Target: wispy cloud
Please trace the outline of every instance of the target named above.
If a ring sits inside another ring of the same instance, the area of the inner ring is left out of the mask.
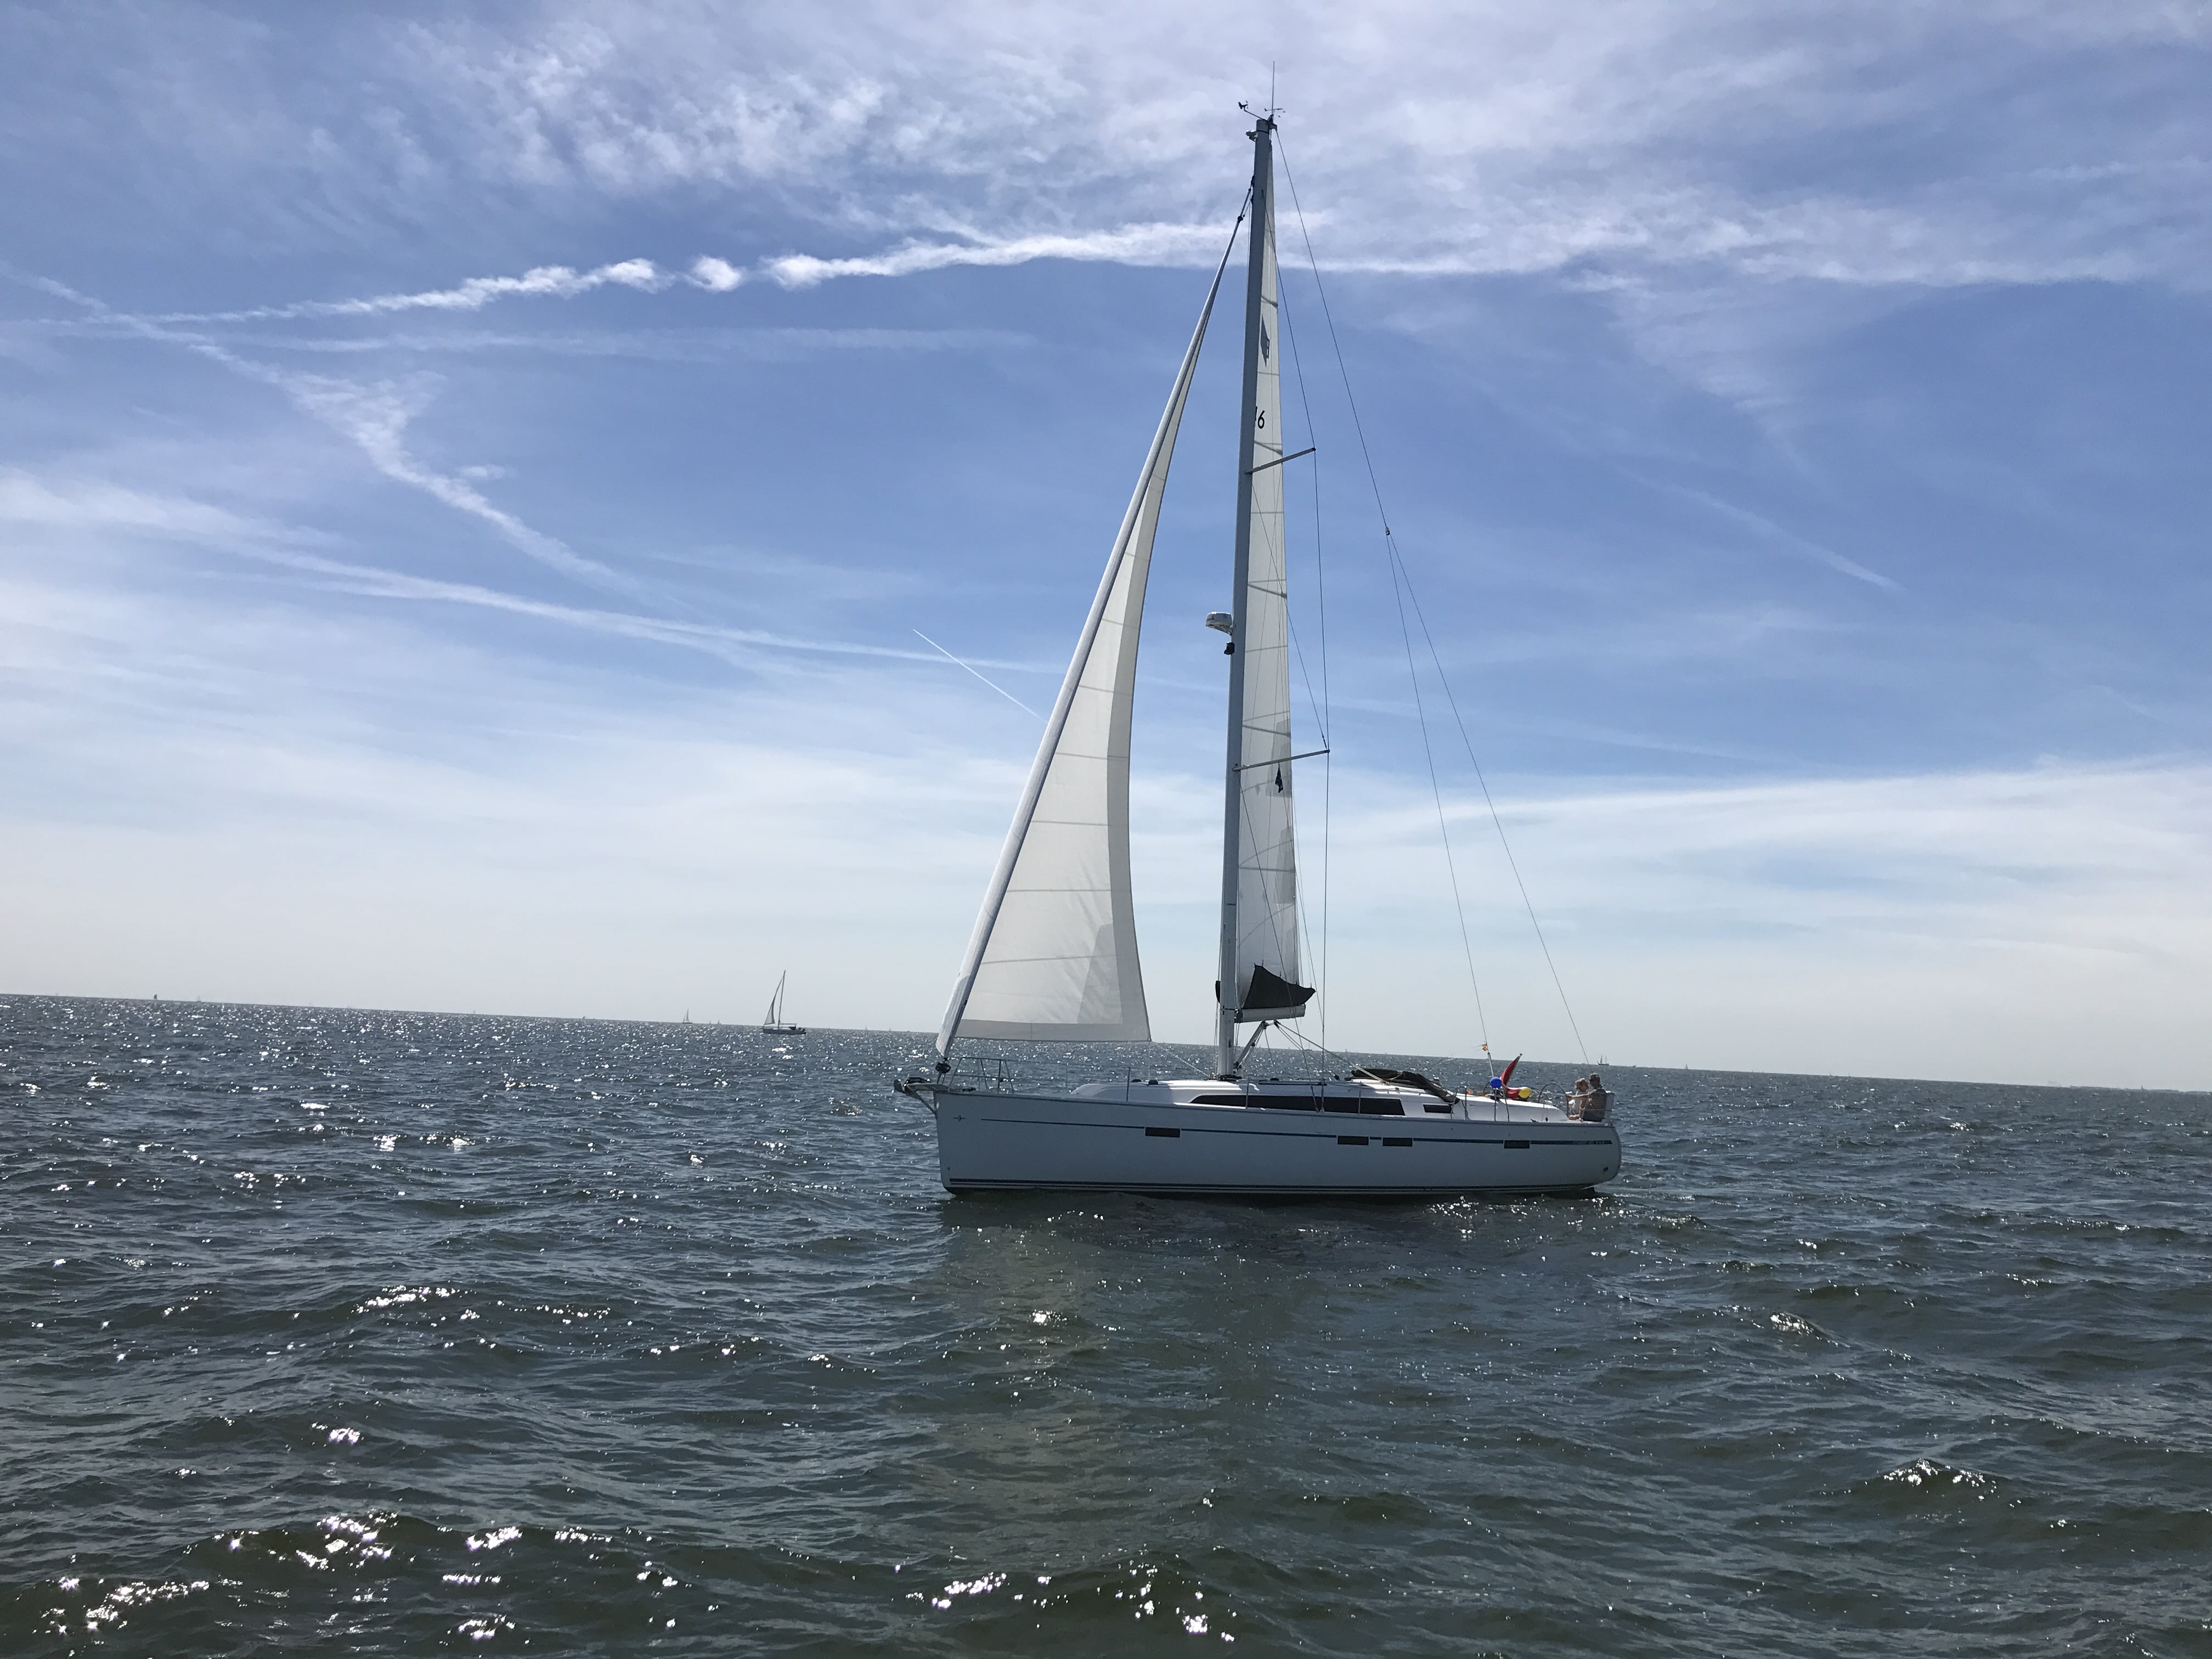
[[[526,39],[493,21],[447,21],[417,32],[415,82],[467,132],[479,167],[532,186],[633,198],[704,186],[763,191],[822,222],[1007,245],[1056,232],[1081,245],[1101,226],[1207,220],[1237,184],[1235,101],[1264,88],[1269,57],[1283,64],[1290,137],[1309,202],[1336,209],[1324,253],[1352,264],[1395,270],[1544,269],[1591,258],[1635,264],[1710,261],[1753,276],[1797,275],[1847,283],[2027,281],[2145,275],[2188,282],[2204,239],[2175,214],[2202,192],[2203,118],[2184,111],[2185,62],[2206,45],[2200,19],[2157,0],[2097,9],[2032,3],[1923,12],[1829,7],[1779,15],[1753,4],[1571,6],[1540,15],[1405,0],[1382,26],[1326,6],[1188,8],[1166,3],[1017,17],[981,0],[914,13],[869,3],[832,40],[778,6],[738,18],[700,4],[613,17],[580,0],[557,0],[535,14]],[[2154,86],[2172,94],[2172,121],[2130,122],[2123,110]],[[1821,166],[1838,149],[1879,156],[1876,171]]]
[[[732,10],[693,0],[615,14],[584,0],[550,0],[527,11],[250,30],[187,0],[169,27],[118,36],[91,11],[54,38],[102,70],[85,82],[125,119],[60,118],[60,103],[17,125],[26,167],[113,144],[143,85],[172,88],[161,165],[143,167],[133,188],[177,187],[147,210],[234,220],[285,214],[284,239],[348,238],[484,210],[487,190],[573,227],[602,223],[611,206],[714,193],[770,236],[834,235],[839,251],[541,266],[404,292],[168,315],[178,323],[473,312],[507,297],[817,282],[1049,257],[1172,264],[1202,260],[1241,184],[1236,107],[1282,63],[1290,142],[1325,264],[1400,273],[1700,271],[1719,283],[1909,286],[2141,280],[2197,289],[2212,262],[2203,202],[2212,125],[2197,96],[2208,34],[2197,9],[2159,0],[2118,0],[2091,9],[2042,0],[1953,7],[1573,4],[1541,13],[1393,0],[1386,24],[1318,3],[1202,8],[1147,0],[1104,11],[1011,12],[989,0],[956,0],[926,12],[862,0],[839,29],[787,3]],[[358,69],[340,80],[301,67],[332,59]]]
[[[433,289],[337,300],[286,301],[222,311],[124,313],[100,307],[98,320],[109,326],[163,328],[292,320],[383,317],[413,312],[476,313],[504,300],[572,299],[612,286],[643,294],[659,294],[679,284],[714,293],[730,293],[751,280],[767,279],[787,289],[808,289],[835,279],[858,276],[894,277],[962,266],[1005,267],[1047,259],[1144,265],[1193,266],[1216,259],[1228,225],[1146,223],[1079,234],[1033,234],[957,241],[911,241],[883,253],[829,258],[796,253],[764,258],[747,271],[716,257],[702,257],[684,273],[672,272],[644,258],[631,258],[581,271],[563,264],[536,267],[519,276],[483,275]],[[857,343],[882,343],[890,331],[837,331]],[[43,285],[80,303],[93,304],[86,296],[55,284]]]
[[[21,469],[0,470],[0,523],[44,530],[72,532],[109,531],[199,543],[322,543],[331,538],[188,498],[144,492],[101,480],[82,481],[64,488]]]
[[[331,545],[333,538],[183,496],[130,489],[100,480],[56,481],[19,469],[0,470],[0,524],[76,534],[114,532],[205,545],[319,579],[324,586],[367,597],[489,609],[599,634],[702,651],[728,659],[749,659],[761,651],[796,652],[936,665],[951,656],[932,641],[930,652],[555,603],[476,584],[450,581],[336,558],[308,550]],[[960,666],[1041,672],[1044,665],[1012,660],[953,658]]]
[[[853,641],[805,638],[767,631],[558,604],[475,585],[424,577],[267,546],[249,546],[239,550],[252,557],[330,579],[333,586],[368,597],[440,603],[491,609],[599,633],[704,651],[731,659],[767,649],[936,664],[944,655]],[[1036,668],[1034,664],[978,659],[987,666],[1018,671]]]
[[[897,276],[960,266],[1010,266],[1048,258],[1142,265],[1187,266],[1205,264],[1217,258],[1227,226],[1227,217],[1218,223],[1150,223],[1077,234],[1032,234],[958,242],[911,242],[882,254],[828,258],[799,253],[763,260],[760,273],[787,288],[807,288],[831,279],[851,276]]]
[[[565,574],[602,586],[631,588],[635,583],[495,504],[465,477],[437,471],[416,459],[404,442],[407,427],[435,395],[436,381],[427,375],[364,384],[283,369],[244,356],[218,341],[142,318],[117,313],[99,300],[58,282],[41,278],[38,285],[149,340],[179,347],[242,376],[282,391],[298,407],[352,442],[377,471],[490,526],[519,551]]]
[[[1702,490],[1680,485],[1666,485],[1666,492],[1692,501],[1756,534],[1764,542],[1832,568],[1855,580],[1891,592],[1900,592],[1900,585],[1894,580],[1820,544],[1802,536],[1757,513],[1727,501]]]
[[[786,361],[822,352],[939,352],[1019,349],[1035,344],[1032,336],[998,329],[787,328],[693,329],[678,327],[561,332],[543,330],[510,331],[462,331],[352,335],[268,333],[248,337],[226,336],[231,343],[264,350],[343,356],[389,352],[432,355],[512,351],[576,357],[614,357],[689,363],[715,356],[763,361]]]
[[[489,500],[468,477],[436,471],[418,460],[408,449],[404,439],[408,425],[435,396],[435,384],[426,376],[364,385],[273,369],[222,352],[210,352],[216,360],[283,390],[297,405],[354,443],[380,474],[419,489],[453,509],[486,523],[519,551],[561,573],[599,586],[629,588],[635,584],[605,565],[577,553],[559,538],[535,528]]]
[[[2151,763],[1774,781],[1713,787],[1592,787],[1500,801],[1519,857],[1586,1032],[1616,1060],[1930,1077],[2135,1081],[2203,1086],[2201,1018],[2177,987],[2198,983],[2212,963],[2212,771],[2201,763]],[[1332,1035],[1358,1029],[1361,1042],[1402,1045],[1472,1023],[1453,921],[1431,897],[1442,876],[1434,807],[1404,780],[1360,779],[1358,809],[1340,808],[1332,839],[1339,938]],[[1526,921],[1515,912],[1480,799],[1449,800],[1492,1023],[1510,1023],[1537,1052],[1573,1055]]]
[[[473,313],[507,300],[571,300],[611,287],[652,295],[679,285],[724,295],[762,278],[787,289],[805,289],[840,278],[902,276],[962,266],[1006,267],[1047,259],[1144,265],[1194,266],[1217,258],[1227,223],[1144,224],[1080,234],[1036,234],[957,241],[908,242],[884,253],[830,258],[794,253],[765,258],[746,271],[718,257],[702,256],[681,274],[640,257],[581,270],[565,265],[537,266],[518,276],[485,275],[431,289],[336,300],[285,301],[218,311],[125,313],[58,283],[39,279],[34,284],[85,308],[91,314],[75,326],[136,333],[196,350],[262,379],[279,373],[239,362],[208,336],[173,331],[252,323],[381,318],[416,312]],[[710,337],[721,343],[883,349],[1005,343],[1016,337],[994,331],[780,330],[729,331]],[[563,349],[561,337],[477,335],[324,339],[276,337],[263,343],[284,349],[356,351],[385,349],[455,349],[526,346],[538,349]],[[666,340],[622,336],[567,341],[567,349],[614,355],[664,355],[676,349]],[[341,429],[358,429],[350,415]]]
[[[625,707],[570,655],[519,659],[470,634],[373,607],[243,603],[235,587],[86,589],[71,562],[23,560],[0,543],[0,608],[13,623],[0,649],[11,691],[0,738],[10,780],[0,868],[0,986],[402,1006],[649,1016],[753,999],[748,961],[788,963],[824,1018],[836,985],[841,1023],[884,1024],[903,998],[921,1025],[989,851],[967,822],[966,758],[939,742],[951,676],[892,661],[853,686],[829,676],[667,678]],[[547,881],[572,868],[592,896],[578,905],[547,905]],[[81,510],[143,519],[149,508],[109,500]],[[875,939],[890,915],[913,937]],[[329,926],[303,932],[295,920],[311,912]]]
[[[229,311],[150,313],[137,319],[153,324],[212,324],[319,318],[380,317],[415,311],[473,313],[501,300],[522,297],[571,298],[611,286],[647,293],[660,292],[679,283],[713,292],[730,292],[745,281],[744,274],[719,258],[702,257],[685,272],[671,271],[646,258],[631,258],[580,271],[566,265],[539,266],[516,276],[495,275],[472,277],[441,289],[329,301],[292,301]]]

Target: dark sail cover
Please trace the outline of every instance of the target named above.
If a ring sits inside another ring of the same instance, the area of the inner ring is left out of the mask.
[[[1385,1067],[1361,1067],[1353,1069],[1349,1075],[1356,1079],[1365,1079],[1395,1085],[1419,1088],[1445,1102],[1454,1102],[1457,1097],[1441,1085],[1418,1072]]]
[[[1243,1007],[1237,1012],[1240,1021],[1264,1018],[1297,1018],[1304,1013],[1304,1006],[1316,993],[1315,988],[1291,984],[1263,965],[1254,965]]]

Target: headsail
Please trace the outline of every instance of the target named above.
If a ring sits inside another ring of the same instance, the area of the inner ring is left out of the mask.
[[[1220,279],[1218,271],[1148,453],[992,879],[938,1039],[940,1054],[959,1036],[1076,1041],[1150,1041],[1150,1030],[1135,937],[1129,868],[1128,799],[1129,739],[1141,617],[1158,514],[1182,414]]]
[[[1279,329],[1273,190],[1272,120],[1256,122],[1245,363],[1246,429],[1240,447],[1239,490],[1224,878],[1219,1044],[1225,1057],[1236,1024],[1299,1015],[1313,992],[1299,983],[1290,707],[1288,576],[1284,523]]]

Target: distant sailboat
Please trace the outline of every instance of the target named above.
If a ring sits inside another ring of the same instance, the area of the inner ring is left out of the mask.
[[[934,1112],[943,1184],[951,1191],[1042,1188],[1364,1196],[1585,1190],[1618,1173],[1621,1146],[1614,1127],[1544,1103],[1455,1093],[1413,1073],[1358,1068],[1340,1076],[1245,1081],[1243,1063],[1270,1025],[1301,1018],[1315,990],[1300,983],[1292,807],[1293,744],[1291,722],[1289,607],[1281,467],[1304,452],[1286,454],[1282,430],[1271,117],[1255,125],[1231,611],[1206,619],[1229,636],[1223,869],[1213,1077],[1184,1081],[1098,1081],[1033,1093],[956,1073],[954,1043],[973,1038],[1147,1043],[1152,1034],[1135,940],[1129,857],[1129,747],[1139,627],[1160,503],[1198,356],[1228,260],[1225,253],[1174,384],[996,866],[937,1040],[937,1066],[895,1085]]]
[[[783,1017],[783,1003],[787,970],[780,975],[766,1015],[760,1027],[763,1034],[786,1036],[805,1034],[805,1027],[785,1022]]]

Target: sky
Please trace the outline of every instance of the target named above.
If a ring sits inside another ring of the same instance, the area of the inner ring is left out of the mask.
[[[1299,777],[1304,892],[1335,1048],[1894,1077],[2212,1088],[2212,571],[2211,7],[2155,3],[1236,4],[264,4],[73,0],[0,13],[0,991],[754,1022],[787,969],[789,1017],[817,1026],[934,1029],[1026,766],[1249,173],[1243,102],[1277,101],[1296,206],[1282,226],[1296,433],[1317,448],[1290,489],[1304,733],[1333,750]],[[1210,1033],[1223,662],[1202,617],[1227,605],[1237,337],[1232,302],[1204,359],[1169,490],[1150,599],[1133,781],[1138,915],[1156,1036]],[[1387,515],[1418,611],[1402,611],[1380,529]]]

